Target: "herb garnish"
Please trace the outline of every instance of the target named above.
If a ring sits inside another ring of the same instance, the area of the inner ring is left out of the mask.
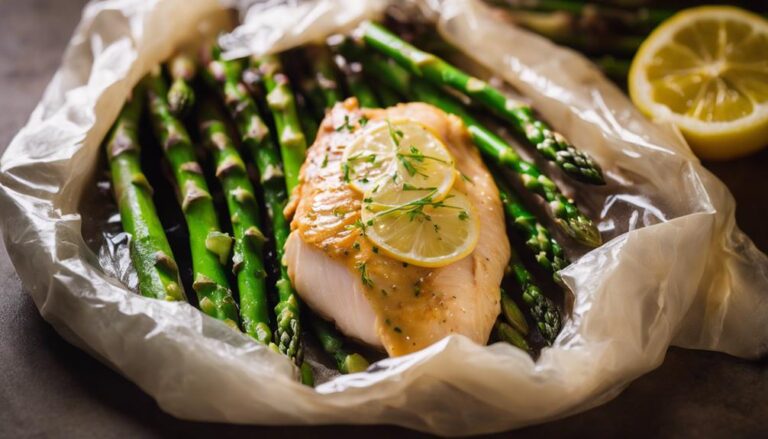
[[[373,282],[368,275],[367,271],[367,267],[366,263],[359,263],[357,266],[358,271],[360,272],[361,280],[364,286],[368,288],[372,288],[373,286]]]
[[[344,123],[341,125],[335,128],[335,131],[339,132],[344,131],[352,132],[354,130],[354,126],[350,124],[349,117],[349,115],[345,115],[344,118]]]

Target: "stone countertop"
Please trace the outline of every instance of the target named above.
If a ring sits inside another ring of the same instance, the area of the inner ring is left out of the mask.
[[[163,413],[152,399],[133,384],[78,349],[63,341],[39,315],[31,300],[24,292],[4,249],[0,243],[0,437],[239,437],[245,436],[289,438],[306,436],[336,438],[349,436],[414,438],[426,435],[395,427],[382,426],[266,427],[236,426],[182,421]],[[748,362],[721,354],[672,348],[661,367],[635,381],[616,399],[598,408],[558,421],[517,431],[515,437],[768,437],[768,370],[766,361]],[[59,63],[64,48],[85,4],[85,0],[0,0],[0,94],[5,110],[0,122],[0,152],[8,144],[27,119]],[[738,202],[737,221],[763,251],[768,251],[768,194],[764,189],[768,180],[768,150],[749,158],[727,163],[707,164],[708,168],[728,185]]]

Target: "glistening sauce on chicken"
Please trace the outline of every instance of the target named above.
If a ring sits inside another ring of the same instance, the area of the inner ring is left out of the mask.
[[[358,109],[355,100],[351,99],[335,107],[326,118],[302,168],[301,183],[294,195],[292,233],[285,251],[289,271],[300,294],[313,309],[334,321],[348,335],[385,348],[390,355],[400,355],[421,349],[453,333],[463,334],[479,343],[486,341],[498,312],[499,286],[509,252],[497,190],[474,149],[461,122],[426,104],[402,104],[386,110]],[[342,159],[346,147],[358,136],[366,134],[365,124],[390,119],[412,119],[428,127],[443,139],[464,178],[457,179],[453,187],[468,197],[480,220],[480,234],[475,249],[467,256],[440,268],[419,267],[388,257],[366,237],[369,225],[362,221],[363,196],[350,187],[348,172]],[[335,284],[334,291],[327,291],[317,281],[342,265],[352,284],[345,288],[345,282]],[[375,319],[375,337],[369,331],[354,329],[366,326],[366,322],[342,322],[341,319],[367,318],[371,311]],[[350,306],[356,294],[363,294],[367,303]],[[313,254],[313,267],[301,260]],[[321,256],[309,248],[322,252]]]

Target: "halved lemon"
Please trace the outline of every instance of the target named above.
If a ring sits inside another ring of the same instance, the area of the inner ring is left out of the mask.
[[[434,200],[438,201],[446,196],[454,184],[455,176],[454,160],[440,138],[424,125],[411,120],[384,120],[370,123],[345,150],[342,160],[343,172],[351,187],[359,192],[376,194],[377,205],[394,206],[409,202],[431,194]]]
[[[642,44],[632,63],[629,75],[629,90],[632,100],[639,109],[651,117],[672,122],[679,127],[696,154],[705,159],[726,159],[746,155],[768,144],[768,21],[759,16],[735,7],[723,6],[703,6],[682,11],[660,25]]]
[[[366,225],[366,235],[384,254],[397,260],[424,267],[438,267],[450,264],[470,254],[476,246],[479,234],[479,221],[470,200],[464,194],[452,189],[440,202],[427,197],[387,209],[379,211],[363,208],[362,213],[362,220]]]

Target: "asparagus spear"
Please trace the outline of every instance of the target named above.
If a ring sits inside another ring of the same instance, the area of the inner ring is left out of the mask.
[[[580,181],[593,184],[604,184],[602,171],[590,156],[574,147],[561,135],[555,132],[545,123],[535,117],[531,107],[507,97],[501,91],[479,79],[473,77],[432,54],[422,51],[404,41],[380,25],[369,22],[363,26],[363,38],[370,47],[391,58],[414,74],[438,86],[445,85],[463,93],[497,113],[511,123],[519,133],[525,137],[546,159],[554,163],[569,175]]]
[[[149,103],[149,111],[156,135],[160,142],[165,156],[171,165],[176,183],[179,189],[181,203],[189,231],[194,274],[193,288],[197,293],[201,310],[207,314],[222,320],[233,328],[238,328],[238,316],[237,309],[225,272],[225,266],[229,256],[232,240],[227,234],[221,232],[213,202],[200,166],[196,160],[195,151],[186,130],[181,122],[171,113],[167,99],[168,87],[158,67],[148,74],[145,78]]]
[[[222,98],[229,113],[235,123],[243,145],[248,148],[254,158],[258,169],[266,207],[271,223],[278,261],[280,261],[280,278],[276,283],[279,301],[275,308],[276,320],[275,340],[279,350],[300,365],[302,361],[301,328],[299,317],[299,303],[288,276],[286,267],[282,264],[283,248],[289,232],[289,224],[282,213],[287,201],[286,187],[277,148],[274,143],[267,127],[260,116],[258,106],[241,82],[242,66],[238,61],[221,60],[214,49],[213,58],[206,63],[203,74],[206,79]]]
[[[517,305],[511,297],[502,289],[501,292],[501,306],[502,316],[506,322],[517,331],[523,335],[527,335],[529,331],[529,328],[524,316]]]
[[[306,139],[301,128],[296,108],[296,102],[287,77],[284,73],[280,59],[274,55],[269,55],[258,58],[251,59],[252,66],[257,67],[267,92],[266,100],[274,120],[284,168],[286,188],[290,194],[299,182],[299,172],[305,157],[307,146]]]
[[[497,339],[517,347],[525,351],[529,351],[530,348],[524,336],[512,326],[502,321],[497,321],[494,327],[494,332]]]
[[[506,18],[516,24],[548,38],[559,44],[565,45],[588,54],[607,53],[631,57],[636,52],[643,40],[643,36],[633,35],[628,35],[623,31],[615,31],[613,35],[609,34],[608,29],[603,29],[593,20],[583,19],[586,23],[578,21],[581,18],[569,13],[559,12],[537,12],[518,10],[509,10],[504,12]]]
[[[514,229],[523,236],[526,245],[533,253],[537,263],[553,275],[553,279],[557,282],[561,282],[559,271],[566,267],[569,263],[559,243],[552,237],[547,228],[538,221],[535,216],[523,205],[510,188],[496,172],[494,176],[498,188],[509,226]]]
[[[141,170],[140,161],[140,145],[138,139],[138,127],[144,96],[140,86],[135,89],[131,98],[124,106],[108,137],[106,148],[115,196],[119,208],[123,230],[130,235],[130,255],[139,278],[139,291],[143,296],[171,301],[178,300],[185,300],[184,292],[180,282],[178,268],[152,200],[152,188]]]
[[[329,324],[311,313],[309,320],[313,331],[320,341],[325,351],[336,360],[339,371],[343,373],[351,373],[365,370],[368,366],[368,362],[360,355],[356,353],[350,353],[343,349],[343,341],[341,335]],[[279,93],[291,93],[290,85],[284,80],[279,82],[276,80],[270,85],[270,77],[276,76],[275,72],[279,70],[279,65],[273,57],[266,57],[256,61],[269,94],[267,100],[272,110],[276,121],[280,119],[291,124],[290,131],[299,130],[300,133],[301,128],[295,117],[286,117],[277,113],[289,107],[279,106],[275,107],[269,96],[275,93],[279,86],[286,87]],[[291,172],[298,175],[300,168],[303,163],[304,157],[299,160],[297,156],[297,160],[287,161],[283,163],[286,173]],[[276,238],[279,244],[278,258],[282,261],[283,256],[282,249],[289,232],[287,221],[281,229],[281,236]],[[332,93],[324,96],[327,108],[335,104],[340,95]]]
[[[200,130],[206,145],[211,152],[215,163],[215,173],[220,182],[225,195],[235,238],[233,261],[233,271],[237,277],[240,305],[240,313],[244,331],[259,342],[266,345],[271,342],[272,334],[269,324],[269,316],[265,280],[266,274],[262,258],[265,237],[260,228],[259,211],[254,189],[249,179],[245,165],[229,134],[217,102],[207,95],[200,107]]]
[[[573,202],[562,194],[554,182],[542,173],[535,164],[522,159],[517,152],[500,137],[485,127],[465,110],[461,103],[427,83],[416,78],[411,78],[408,72],[396,65],[387,62],[364,51],[358,51],[357,55],[363,64],[364,70],[399,93],[436,106],[449,113],[454,114],[463,120],[474,142],[483,153],[500,165],[511,168],[519,175],[525,188],[542,197],[548,204],[556,223],[571,237],[589,246],[598,246],[602,242],[599,232],[590,219],[579,210]]]
[[[629,70],[631,64],[630,60],[621,59],[608,55],[592,59],[592,61],[602,70],[604,74],[615,82],[625,88],[626,86]]]
[[[313,143],[319,128],[318,124],[315,118],[313,118],[305,99],[297,100],[297,109],[302,128],[303,128],[308,145],[309,144]]]
[[[391,88],[384,86],[379,85],[375,91],[378,97],[378,99],[382,107],[386,108],[387,107],[394,106],[403,101]]]
[[[167,67],[171,78],[172,84],[168,92],[167,98],[170,110],[176,117],[181,117],[187,114],[194,105],[195,101],[195,93],[191,84],[196,74],[197,66],[191,55],[185,52],[178,52],[168,63]]]
[[[642,4],[627,5],[617,4],[606,5],[589,2],[570,0],[485,0],[492,5],[510,11],[520,10],[553,13],[566,13],[589,23],[604,28],[615,22],[625,28],[642,32],[648,32],[675,13],[674,9],[665,9]]]
[[[515,255],[512,256],[512,271],[517,282],[520,285],[523,302],[527,305],[530,313],[540,332],[549,345],[555,340],[561,329],[561,319],[559,311],[554,303],[547,297],[542,294],[529,271],[517,260]]]
[[[324,98],[325,105],[328,107],[332,106],[331,102],[340,102],[343,98],[342,92],[340,91],[331,57],[326,47],[317,45],[309,48],[308,53],[311,63],[311,67],[315,74],[315,79]]]
[[[366,370],[369,365],[368,361],[362,356],[356,353],[350,353],[344,349],[344,345],[342,339],[333,327],[327,322],[314,314],[310,313],[309,321],[314,333],[320,342],[325,352],[331,355],[337,363],[337,369],[343,374],[360,372]]]
[[[305,99],[307,105],[307,109],[313,117],[319,120],[323,118],[325,114],[326,104],[326,98],[314,77],[303,77],[300,81],[299,85],[303,96]]]
[[[343,55],[337,53],[336,59],[338,66],[344,75],[348,89],[352,96],[356,97],[360,106],[370,108],[375,108],[380,106],[379,102],[373,90],[368,83],[364,81],[361,70],[362,68],[359,63],[344,58]],[[346,40],[340,44],[354,44]]]

